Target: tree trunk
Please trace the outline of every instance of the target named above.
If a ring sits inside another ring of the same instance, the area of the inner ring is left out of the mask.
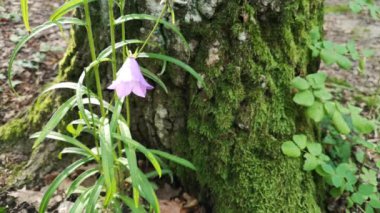
[[[181,29],[194,48],[190,64],[205,77],[207,87],[200,89],[190,77],[183,75],[178,68],[170,67],[166,81],[171,81],[170,92],[167,96],[157,89],[154,93],[148,106],[144,102],[134,109],[143,109],[138,118],[134,121],[141,131],[140,139],[164,145],[180,155],[192,161],[198,169],[196,174],[189,175],[188,170],[179,170],[184,183],[201,192],[205,201],[212,201],[214,212],[292,212],[319,212],[317,195],[312,176],[302,171],[302,160],[286,158],[281,152],[280,147],[282,142],[290,138],[296,132],[305,128],[301,120],[296,124],[297,107],[292,103],[292,96],[289,83],[295,75],[316,71],[318,63],[312,60],[307,45],[309,39],[308,33],[313,27],[322,25],[323,2],[311,0],[276,1],[238,1],[199,1],[193,4],[194,8],[181,13]],[[177,47],[176,42],[169,42],[168,46]]]
[[[170,65],[162,77],[169,89],[169,95],[157,88],[144,100],[133,98],[132,109],[132,124],[133,136],[143,142],[154,146],[168,149],[192,161],[198,169],[196,173],[191,173],[187,170],[179,167],[175,169],[183,184],[199,194],[201,200],[211,204],[213,212],[320,212],[322,208],[312,175],[302,172],[302,160],[287,158],[282,154],[280,148],[283,141],[288,139],[295,133],[308,128],[297,114],[298,109],[292,102],[292,96],[289,84],[294,76],[316,71],[319,63],[312,60],[310,52],[307,46],[309,31],[316,26],[321,26],[323,18],[323,0],[194,0],[176,3],[176,17],[184,35],[188,40],[193,50],[188,63],[204,76],[207,86],[201,89],[192,78],[179,68]],[[46,117],[57,104],[56,98],[50,98],[34,105],[30,114],[11,122],[0,128],[0,144],[24,144],[25,135],[40,128],[40,118]],[[75,40],[82,39],[82,43],[73,47],[64,61],[58,80],[67,79],[66,75],[83,66],[83,62],[75,54],[83,55],[83,34],[78,34]],[[169,54],[184,60],[188,59],[178,40],[168,31],[162,28],[155,35],[155,39],[161,42]],[[135,12],[158,13],[161,1],[148,0],[144,1],[127,1],[129,10]],[[150,29],[153,23],[144,23],[140,25],[128,25],[128,35],[140,35]],[[143,59],[142,64],[153,69],[158,67]],[[98,40],[98,46],[105,46],[104,40]],[[99,38],[105,35],[99,33]]]

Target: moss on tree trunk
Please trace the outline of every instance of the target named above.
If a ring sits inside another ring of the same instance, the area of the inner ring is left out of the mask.
[[[296,75],[304,75],[309,72],[315,72],[318,67],[318,61],[313,60],[307,45],[309,38],[309,32],[313,27],[322,25],[323,15],[323,0],[261,1],[235,1],[222,1],[207,8],[213,2],[201,1],[205,5],[198,5],[198,10],[193,13],[189,11],[180,14],[183,19],[189,18],[190,23],[182,23],[181,27],[194,49],[190,64],[205,77],[207,88],[199,88],[191,77],[180,74],[180,70],[171,66],[166,74],[170,92],[167,96],[158,90],[153,93],[150,104],[144,102],[135,110],[143,112],[133,121],[138,127],[135,135],[144,140],[156,145],[161,144],[193,162],[198,169],[196,174],[182,168],[177,168],[184,184],[195,192],[200,192],[202,201],[212,203],[213,212],[320,212],[323,204],[318,198],[317,191],[312,175],[303,171],[301,159],[292,159],[283,155],[280,149],[282,142],[289,139],[295,133],[308,128],[297,116],[299,110],[292,101],[290,82]],[[174,54],[178,53],[175,39],[167,44]]]
[[[295,133],[308,128],[298,117],[298,109],[292,102],[292,96],[289,84],[293,77],[315,71],[318,63],[312,60],[307,46],[309,32],[313,26],[322,26],[323,0],[222,0],[216,1],[192,0],[183,5],[179,5],[177,16],[181,28],[193,49],[189,64],[203,75],[207,84],[207,88],[199,88],[193,79],[175,66],[169,66],[163,77],[170,91],[168,95],[157,89],[151,92],[146,100],[133,98],[132,120],[133,136],[142,142],[161,147],[165,147],[193,162],[199,170],[195,173],[180,167],[175,168],[186,186],[199,194],[202,201],[210,203],[214,212],[321,212],[315,184],[311,175],[302,171],[302,161],[285,157],[280,150],[281,144]],[[7,141],[14,141],[26,138],[25,134],[38,129],[43,118],[51,114],[56,102],[47,99],[32,108],[30,114],[15,120],[0,128],[0,145]],[[168,30],[160,29],[156,41],[163,41],[170,54],[186,60],[186,55],[178,44],[178,40]],[[129,10],[155,12],[158,4],[155,0],[148,0],[141,2],[127,1]],[[83,63],[77,64],[83,57],[69,57],[65,63],[71,66],[63,66],[60,73],[72,73],[64,68],[75,66],[83,67]],[[107,26],[100,20],[96,25],[103,25],[103,31],[94,34],[103,38],[97,42],[100,48],[105,46],[104,30]],[[136,29],[140,27],[152,27],[144,24],[129,26],[128,34],[139,34]],[[74,48],[81,56],[85,55],[83,40],[79,47]],[[142,60],[144,67],[151,65]]]
[[[312,27],[321,26],[322,1],[295,0],[293,1],[277,1],[276,9],[265,9],[261,11],[259,6],[248,3],[239,4],[234,1],[227,1],[211,22],[191,28],[190,31],[197,30],[202,38],[195,62],[197,70],[202,71],[206,77],[207,89],[199,91],[194,85],[191,92],[187,124],[189,138],[186,143],[174,147],[177,151],[186,153],[199,169],[197,177],[202,188],[207,188],[214,203],[214,212],[288,212],[319,212],[315,186],[311,175],[302,171],[301,160],[285,157],[280,150],[282,142],[290,138],[292,134],[304,128],[296,123],[297,108],[292,102],[292,96],[289,84],[294,76],[316,70],[308,70],[311,61],[310,52],[307,47],[308,33]]]

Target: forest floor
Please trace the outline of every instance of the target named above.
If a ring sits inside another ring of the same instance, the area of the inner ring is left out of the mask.
[[[325,22],[324,26],[325,34],[325,40],[329,40],[341,44],[349,42],[350,40],[355,41],[359,52],[365,49],[374,50],[374,55],[366,60],[365,71],[360,72],[358,63],[355,63],[353,69],[349,71],[345,71],[337,66],[327,66],[322,64],[320,70],[327,72],[329,75],[328,85],[333,92],[336,98],[344,103],[349,103],[360,107],[364,109],[363,113],[367,118],[375,120],[378,126],[380,125],[380,35],[380,21],[373,19],[370,15],[365,13],[357,14],[352,13],[347,3],[347,0],[327,0],[325,6]],[[380,137],[379,128],[377,128],[372,135],[369,136],[368,141],[375,143],[380,143]]]
[[[9,56],[18,41],[26,33],[19,10],[19,1],[9,0],[0,0],[0,57],[0,125],[25,112],[29,106],[35,99],[44,84],[52,80],[56,75],[59,59],[63,56],[69,35],[68,28],[61,32],[58,28],[54,28],[32,40],[21,51],[14,64],[12,81],[15,86],[18,96],[11,91],[7,83],[7,72]],[[335,66],[329,67],[322,65],[321,70],[328,72],[331,77],[329,86],[341,100],[355,104],[365,108],[366,117],[380,121],[380,21],[372,19],[369,15],[361,14],[352,14],[347,5],[347,0],[326,0],[325,26],[325,39],[340,43],[344,43],[350,40],[355,40],[358,45],[359,49],[375,49],[375,56],[367,60],[366,73],[359,73],[357,66],[351,71],[344,71]],[[42,194],[41,192],[22,189],[13,193],[16,198],[4,197],[0,194],[0,206],[12,204],[13,212],[33,212]],[[167,199],[175,197],[180,197],[176,202],[161,201],[162,208],[175,209],[179,212],[183,210],[183,205],[196,206],[197,202],[194,198],[169,185],[165,184],[160,189],[161,197]],[[65,0],[53,0],[49,1],[39,0],[29,0],[31,25],[36,26],[48,20],[51,11]],[[63,212],[70,203],[60,202],[56,205],[57,212]],[[379,133],[375,132],[371,139],[374,143],[379,141]],[[0,155],[0,171],[2,171],[2,159]]]
[[[20,1],[0,0],[0,100],[0,126],[8,120],[24,112],[30,104],[36,97],[44,84],[54,79],[60,58],[63,56],[69,37],[67,28],[62,33],[57,27],[46,31],[30,41],[21,51],[14,63],[12,75],[13,74],[12,82],[18,95],[11,91],[7,82],[7,77],[8,61],[12,52],[16,45],[27,32],[23,24],[20,12]],[[44,1],[42,0],[30,0],[30,23],[32,27],[36,26],[43,23],[49,19],[49,13],[65,1],[63,0]]]

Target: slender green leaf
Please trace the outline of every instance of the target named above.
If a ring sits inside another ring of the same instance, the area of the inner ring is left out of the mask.
[[[87,73],[94,67],[98,65],[103,62],[108,62],[111,60],[107,58],[104,58],[91,62],[92,63],[88,66],[87,66],[81,74],[78,80],[78,85],[76,91],[76,100],[80,114],[84,117],[83,118],[88,126],[92,126],[90,124],[90,120],[85,112],[85,110],[83,100],[83,92],[81,88],[83,87],[83,82],[85,78]],[[91,97],[90,100],[91,102]]]
[[[137,175],[139,179],[140,187],[141,188],[138,188],[141,193],[142,197],[144,197],[150,204],[153,208],[155,212],[160,213],[160,208],[157,196],[156,197],[155,191],[152,186],[152,185],[144,174],[139,170]]]
[[[138,56],[138,57],[143,58],[152,58],[170,62],[175,64],[182,68],[186,71],[190,73],[194,78],[196,78],[201,85],[204,86],[204,80],[202,76],[193,69],[193,68],[181,61],[172,57],[166,55],[154,53],[140,53]]]
[[[71,82],[59,82],[61,83],[57,83],[49,86],[42,91],[42,93],[46,93],[53,90],[58,89],[69,89],[76,90],[78,87],[77,83]],[[85,88],[83,85],[82,89],[84,90]]]
[[[52,27],[57,26],[57,24],[70,24],[85,25],[85,24],[82,20],[75,18],[61,18],[55,22],[49,21],[39,26],[32,30],[29,34],[22,37],[14,49],[10,57],[8,64],[8,68],[7,72],[9,85],[13,90],[12,77],[12,67],[18,53],[21,49],[27,42],[38,34]]]
[[[96,168],[91,168],[93,169],[89,169],[80,174],[71,184],[69,188],[68,188],[66,192],[66,196],[68,197],[73,193],[74,193],[76,189],[80,187],[80,185],[83,181],[99,172],[100,171]]]
[[[117,184],[114,168],[114,157],[113,145],[110,131],[110,127],[106,120],[102,122],[104,123],[100,126],[99,135],[100,141],[101,161],[103,174],[105,179],[105,183],[107,187],[107,189],[105,201],[105,206],[107,206],[110,202],[112,198],[117,191]]]
[[[113,113],[112,112],[112,116],[110,125],[111,131],[109,132],[115,132],[116,128],[117,129],[119,117],[123,106],[124,98],[123,100],[117,99],[115,105],[114,109],[115,109]]]
[[[59,123],[69,110],[74,105],[75,101],[75,97],[71,97],[71,98],[61,105],[53,115],[51,118],[43,128],[42,130],[39,134],[39,136],[36,140],[33,146],[33,148],[36,148],[45,138]]]
[[[154,154],[159,156],[160,157],[167,159],[185,167],[186,167],[195,171],[196,169],[194,165],[189,161],[185,159],[179,157],[159,150],[154,150],[150,149],[150,151]]]
[[[40,205],[39,212],[45,212],[47,209],[50,198],[52,197],[54,193],[62,182],[73,172],[78,168],[84,164],[92,160],[92,158],[86,158],[77,161],[65,168],[54,180],[50,185],[46,192],[45,193]]]
[[[115,20],[115,24],[117,25],[122,23],[125,22],[133,20],[142,20],[157,21],[158,19],[158,17],[146,14],[130,14],[122,16]],[[176,25],[173,24],[162,19],[160,19],[159,22],[161,24],[165,27],[171,30],[177,35],[178,35],[186,47],[188,51],[190,51],[190,47],[184,36],[182,34]]]
[[[67,147],[65,148],[59,153],[58,158],[61,159],[62,159],[62,155],[65,154],[75,154],[80,155],[86,157],[91,157],[91,155],[86,151],[80,148],[76,147]]]
[[[28,0],[20,0],[20,3],[22,14],[24,24],[28,32],[30,32],[31,31],[29,22],[28,5]]]
[[[84,208],[85,208],[88,201],[88,197],[94,188],[95,187],[91,187],[87,189],[76,199],[76,200],[74,204],[70,209],[70,213],[80,213],[84,212]]]
[[[96,205],[98,202],[98,198],[99,200],[100,193],[104,184],[104,176],[101,176],[96,182],[92,191],[89,195],[88,200],[88,204],[86,207],[86,212],[96,212]]]
[[[118,49],[123,47],[129,44],[136,44],[143,43],[145,42],[140,40],[134,39],[129,39],[131,40],[120,41],[122,42],[117,42],[115,45],[115,49]],[[105,58],[112,54],[112,46],[108,46],[108,47],[101,51],[98,56],[97,59],[100,60]]]
[[[133,199],[124,195],[118,194],[118,196],[122,202],[128,206],[132,212],[133,213],[144,213],[146,212],[142,206],[136,207]]]
[[[168,92],[168,90],[165,84],[164,83],[158,76],[147,69],[142,67],[140,67],[144,76],[145,76],[157,83],[167,94]]]
[[[50,16],[50,20],[53,21],[55,21],[63,16],[69,12],[82,5],[83,4],[83,0],[71,0],[64,3],[64,4],[54,11],[54,13]],[[88,0],[89,3],[92,2],[96,1],[94,0]]]
[[[121,141],[122,139],[125,143],[126,147],[134,147],[145,155],[145,156],[152,164],[155,169],[158,173],[161,178],[162,172],[162,171],[159,163],[153,154],[147,149],[139,143],[130,138],[130,131],[126,123],[119,121],[119,126],[122,136]]]
[[[166,175],[166,174],[170,176],[171,182],[175,181],[173,179],[173,173],[172,171],[167,169],[163,169],[162,171],[162,175]],[[152,178],[159,177],[159,173],[158,175],[157,171],[153,171],[149,172],[145,174],[144,175],[148,178]]]
[[[96,159],[97,159],[97,156],[85,145],[76,139],[71,137],[57,132],[51,131],[49,133],[44,136],[44,138],[47,138],[64,142],[68,143],[77,147],[85,151]],[[37,132],[30,136],[30,138],[40,138],[42,133],[43,132]]]

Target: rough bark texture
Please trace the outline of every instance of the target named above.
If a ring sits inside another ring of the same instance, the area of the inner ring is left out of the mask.
[[[170,66],[162,77],[171,92],[167,95],[160,89],[153,90],[146,100],[133,98],[132,124],[134,137],[153,146],[164,147],[192,161],[198,169],[197,173],[192,173],[180,167],[176,168],[184,184],[199,194],[201,199],[211,204],[214,212],[321,212],[312,175],[303,172],[301,160],[286,158],[280,151],[281,143],[297,131],[305,128],[297,119],[297,107],[292,103],[289,83],[294,76],[314,71],[316,64],[311,58],[307,47],[308,33],[313,26],[321,26],[323,9],[323,0],[195,0],[176,3],[176,15],[184,35],[190,42],[193,51],[188,63],[204,76],[207,87],[199,88],[195,81],[176,66]],[[32,107],[30,114],[15,120],[0,128],[0,146],[9,147],[9,141],[19,144],[26,138],[25,134],[37,130],[43,117],[50,115],[57,102],[54,97],[43,99]],[[154,38],[166,48],[168,54],[187,60],[179,40],[167,30],[161,28]],[[75,79],[66,77],[68,73],[75,73],[76,67],[83,67],[83,63],[76,54],[83,55],[83,37],[79,46],[74,46],[63,63],[58,80]],[[160,11],[159,0],[148,0],[144,1],[128,1],[128,8],[134,12],[148,12],[156,14]],[[128,33],[132,35],[145,34],[153,24],[128,25]],[[153,70],[159,66],[144,60],[140,62]],[[105,18],[107,13],[101,12],[99,24]],[[98,33],[100,40],[104,41],[104,33]],[[100,8],[106,7],[103,0]]]
[[[204,199],[213,203],[213,212],[292,212],[319,212],[316,189],[311,175],[303,172],[300,160],[287,158],[280,151],[281,143],[303,127],[296,122],[297,108],[292,102],[289,83],[295,75],[315,71],[316,63],[312,61],[307,45],[309,30],[315,26],[321,26],[322,18],[322,1],[307,0],[277,1],[191,1],[179,14],[182,19],[181,27],[194,49],[190,63],[194,68],[205,76],[207,87],[200,89],[192,79],[177,68],[171,67],[166,74],[170,87],[170,94],[166,96],[159,90],[155,91],[147,108],[141,105],[137,109],[142,112],[136,121],[141,133],[139,137],[156,145],[160,144],[171,148],[174,152],[191,160],[198,167],[198,173],[190,175],[180,168],[182,180],[195,191],[201,191]],[[172,38],[166,44],[176,55],[178,44]]]

